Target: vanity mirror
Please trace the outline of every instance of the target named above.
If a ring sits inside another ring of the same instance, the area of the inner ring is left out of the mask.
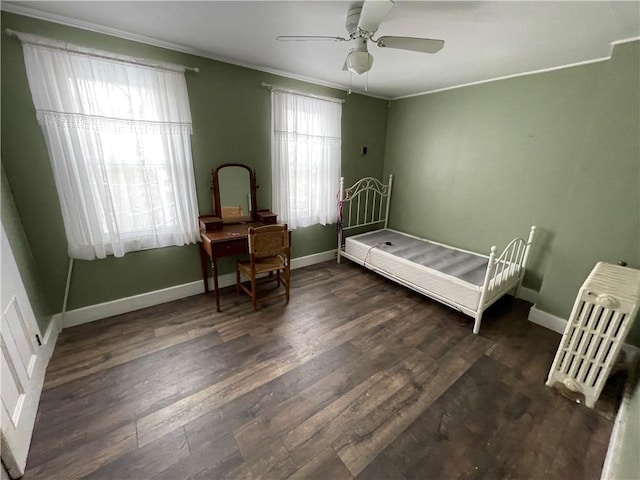
[[[256,178],[254,170],[243,164],[228,163],[220,166],[212,171],[212,198],[214,214],[222,219],[224,224],[256,221]]]

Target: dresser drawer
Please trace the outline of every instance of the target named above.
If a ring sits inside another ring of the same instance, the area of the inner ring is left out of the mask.
[[[212,252],[215,257],[223,257],[223,256],[240,254],[248,252],[248,244],[246,238],[236,240],[221,242],[220,243],[212,242],[211,244]]]

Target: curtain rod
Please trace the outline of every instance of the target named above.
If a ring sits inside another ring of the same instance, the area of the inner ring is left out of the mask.
[[[122,62],[173,71],[181,71],[186,70],[198,73],[199,69],[196,67],[190,67],[162,62],[155,62],[151,60],[133,57],[126,55],[118,54],[80,46],[58,40],[27,33],[19,32],[8,28],[4,30],[6,34],[17,38],[23,43],[42,46],[68,52]]]
[[[342,99],[317,95],[302,92],[277,86],[263,82],[262,81],[261,86],[270,89],[268,90],[273,90],[290,93],[296,94],[302,96],[338,103],[344,103],[346,100]]]

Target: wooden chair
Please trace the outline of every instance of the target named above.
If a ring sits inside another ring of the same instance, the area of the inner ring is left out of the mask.
[[[282,296],[289,302],[290,284],[290,254],[289,235],[287,225],[278,224],[276,225],[269,225],[248,229],[248,239],[249,261],[236,261],[236,284],[238,293],[242,290],[251,296],[254,310],[257,310],[257,303]],[[277,281],[276,292],[258,298],[257,284],[265,281]],[[249,288],[241,282],[241,273],[249,280]],[[266,273],[270,275],[258,279],[257,276]],[[283,292],[279,291],[281,286],[285,287]]]

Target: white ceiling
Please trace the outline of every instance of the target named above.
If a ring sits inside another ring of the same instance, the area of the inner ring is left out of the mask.
[[[368,76],[368,95],[391,99],[504,77],[602,59],[611,56],[612,44],[640,38],[640,2],[600,1],[444,1],[440,2],[395,0],[396,5],[382,22],[376,36],[395,35],[445,39],[445,48],[435,55],[380,48],[371,43],[369,50],[375,59]],[[344,28],[346,12],[355,3],[350,1],[120,1],[55,1],[3,2],[1,9],[113,34],[283,75],[346,89],[350,84],[350,73],[342,71],[342,64],[352,44],[328,42],[279,42],[274,39],[279,35],[311,35],[348,36]],[[367,80],[367,74],[352,77],[352,89],[363,93]]]

